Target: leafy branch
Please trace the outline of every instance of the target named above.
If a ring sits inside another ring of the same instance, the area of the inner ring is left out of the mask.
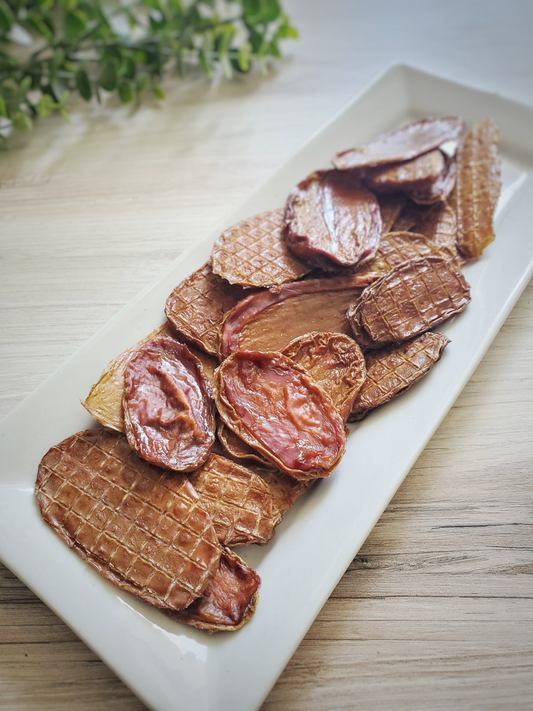
[[[297,33],[277,0],[103,0],[0,0],[0,139],[11,129],[29,130],[37,116],[47,116],[57,112],[68,120],[67,102],[70,94],[75,91],[85,100],[101,100],[101,90],[116,93],[123,103],[139,102],[144,92],[151,92],[158,100],[165,98],[160,82],[163,73],[173,65],[183,78],[191,68],[199,68],[210,79],[219,68],[228,79],[236,73],[247,73],[255,63],[265,72],[269,61],[281,56],[280,40],[297,37]]]

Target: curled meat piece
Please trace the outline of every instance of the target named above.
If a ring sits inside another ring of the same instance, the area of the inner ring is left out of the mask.
[[[258,592],[261,582],[259,575],[245,564],[243,560],[232,551],[224,549],[221,556],[219,567],[203,595],[184,610],[168,611],[167,615],[177,621],[212,633],[223,631],[231,632],[240,629],[254,614],[257,606],[258,598]]]
[[[294,256],[288,248],[284,236],[285,229],[284,210],[278,210],[259,214],[242,221],[222,233],[215,243],[211,257],[212,271],[231,283],[247,287],[271,287],[298,280],[311,271],[311,267],[305,265]]]
[[[440,150],[436,149],[411,160],[396,164],[365,170],[364,177],[366,183],[373,191],[380,192],[413,191],[424,190],[432,186],[442,173],[445,167],[444,155]]]
[[[377,348],[390,342],[401,342],[422,333],[463,310],[470,301],[470,289],[458,267],[451,261],[435,256],[427,256],[402,263],[366,289],[359,302],[349,309],[348,315],[356,339],[363,348]]]
[[[367,359],[367,375],[364,383],[354,403],[349,417],[350,421],[363,419],[370,410],[391,400],[404,392],[421,379],[440,358],[445,347],[450,342],[448,338],[440,333],[427,332],[401,345],[390,345],[368,354]]]
[[[363,276],[353,275],[342,277],[308,280],[283,286],[275,293],[268,291],[253,294],[237,304],[226,316],[221,329],[220,354],[223,359],[237,350],[252,350],[273,351],[282,350],[291,340],[311,331],[324,331],[351,334],[350,327],[346,314],[347,309],[360,295],[365,287],[380,275],[367,274]]]
[[[337,411],[345,421],[350,413],[353,402],[362,386],[366,375],[365,359],[359,346],[353,339],[343,334],[333,333],[322,333],[312,332],[294,340],[287,346],[282,351],[286,356],[306,369],[314,380],[322,386],[331,399]]]
[[[220,543],[227,546],[244,545],[255,543],[264,544],[274,536],[274,528],[282,518],[275,504],[271,491],[259,476],[252,471],[226,458],[212,454],[204,465],[195,471],[189,480],[199,494],[203,507],[209,514]]]
[[[156,338],[139,349],[129,362],[126,371],[123,403],[126,433],[130,446],[146,460],[177,471],[192,471],[207,460],[215,439],[215,415],[210,391],[204,379],[200,363],[185,346],[169,338]]]
[[[97,383],[93,385],[87,399],[81,403],[85,408],[99,423],[116,431],[124,433],[125,429],[122,403],[124,388],[124,377],[128,362],[136,351],[155,337],[172,337],[172,333],[167,322],[165,323],[135,345],[120,354],[107,365]]]
[[[35,492],[38,504],[43,518],[69,547],[89,563],[105,578],[148,603],[164,609],[180,609],[188,606],[203,593],[218,569],[221,549],[209,515],[201,505],[199,496],[185,476],[169,472],[145,462],[133,453],[122,434],[99,428],[78,433],[51,448],[40,462]]]
[[[452,203],[456,209],[458,233],[458,248],[467,259],[479,259],[483,251],[494,239],[493,218],[501,187],[500,160],[498,149],[499,129],[490,119],[476,123],[457,150],[457,180],[456,189],[452,196]]]
[[[464,122],[459,117],[445,117],[441,118],[426,118],[412,123],[387,133],[381,134],[362,146],[344,151],[336,155],[332,164],[338,169],[343,170],[381,165],[409,160],[433,150],[446,142],[458,138],[464,127]]]
[[[352,266],[371,258],[377,249],[382,230],[381,213],[375,195],[365,188],[356,174],[334,171],[318,171],[302,181],[291,193],[286,204],[285,219],[287,226],[286,241],[293,252],[314,264],[327,267],[331,265]]]
[[[429,205],[446,200],[454,189],[456,181],[456,159],[447,157],[445,167],[441,174],[429,185],[424,188],[408,190],[406,191],[410,198],[416,203],[422,205]]]
[[[271,463],[263,458],[257,451],[253,449],[221,421],[220,421],[217,427],[217,437],[222,446],[224,453],[227,453],[231,458],[248,463],[254,463],[269,467]]]
[[[225,313],[247,294],[241,286],[232,285],[214,273],[210,265],[206,264],[176,287],[168,298],[165,307],[166,316],[177,332],[185,341],[199,348],[212,355],[217,355],[219,330]]]
[[[229,427],[248,444],[258,451],[278,468],[297,479],[306,480],[327,477],[338,463],[344,451],[345,443],[344,422],[336,411],[330,399],[305,370],[280,353],[267,353],[244,351],[232,354],[218,367],[215,391],[215,398],[220,416]]]
[[[374,274],[384,275],[403,262],[418,258],[432,255],[451,258],[455,255],[439,249],[436,245],[420,234],[405,232],[391,232],[383,236],[377,253],[374,259],[357,271],[358,275],[363,275],[367,272]]]
[[[378,200],[380,208],[382,220],[382,236],[392,230],[394,223],[398,220],[406,201],[406,196],[402,193],[394,193],[389,195],[387,194],[378,196]]]

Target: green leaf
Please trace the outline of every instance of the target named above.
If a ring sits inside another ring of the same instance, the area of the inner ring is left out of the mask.
[[[3,118],[8,118],[8,115],[6,107],[5,101],[2,95],[0,93],[0,116],[5,117]]]
[[[121,81],[119,88],[119,95],[122,103],[126,104],[131,102],[133,98],[133,90],[132,85],[130,81],[126,79]]]
[[[134,79],[136,72],[136,67],[135,63],[131,57],[127,56],[123,58],[119,71],[119,74],[124,77],[130,79]]]
[[[76,86],[80,94],[85,101],[90,101],[92,94],[91,85],[87,73],[84,69],[79,69],[75,76]]]
[[[281,12],[281,9],[278,0],[242,0],[243,11],[245,22],[252,24],[250,25],[265,24],[272,22],[278,18]]]
[[[240,71],[244,73],[248,72],[250,67],[250,54],[251,54],[249,45],[243,45],[238,52],[237,66]]]
[[[25,112],[21,110],[17,110],[10,115],[10,118],[15,128],[21,131],[25,131],[29,130],[33,127],[33,123],[30,117]]]
[[[157,84],[153,84],[153,90],[154,94],[158,100],[164,100],[165,98],[165,94],[161,86]]]
[[[47,94],[43,94],[40,99],[38,105],[38,112],[41,117],[45,117],[51,115],[57,107],[56,103],[51,96]]]
[[[74,41],[85,31],[86,27],[84,20],[84,14],[77,12],[69,12],[66,16],[63,29],[65,35],[68,40]]]
[[[54,36],[52,31],[44,21],[38,14],[30,14],[26,20],[31,27],[39,34],[41,35],[50,43],[52,42]]]
[[[0,3],[0,34],[8,34],[11,28],[15,21],[15,19],[9,6],[2,0]]]
[[[117,72],[115,63],[111,61],[107,61],[102,64],[100,73],[99,82],[100,86],[108,91],[112,91],[116,88],[117,84]]]
[[[209,79],[212,77],[212,69],[211,62],[204,48],[201,48],[199,57],[200,65],[203,70]]]
[[[26,75],[22,80],[19,85],[19,90],[24,97],[31,88],[32,84],[32,77],[28,75]]]
[[[60,46],[55,49],[54,55],[52,59],[52,63],[55,69],[62,66],[65,61],[66,56],[64,51]]]

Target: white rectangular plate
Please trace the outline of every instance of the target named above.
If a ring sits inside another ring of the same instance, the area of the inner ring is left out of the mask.
[[[533,131],[533,108],[398,64],[384,73],[345,108],[199,245],[173,263],[157,282],[140,294],[0,424],[0,554],[4,562],[31,588],[153,709],[248,711],[259,707],[354,556],[476,367],[531,276],[533,269]],[[411,391],[362,422],[349,439],[345,457],[331,479],[321,482],[285,517],[273,541],[263,548],[246,549],[242,555],[260,574],[263,581],[258,609],[253,620],[237,633],[212,636],[174,623],[159,612],[103,580],[42,522],[32,493],[39,461],[49,447],[77,431],[94,424],[80,404],[108,361],[162,323],[164,302],[174,286],[205,262],[221,229],[251,214],[281,207],[292,187],[311,171],[327,166],[333,154],[410,120],[429,115],[462,115],[468,124],[491,116],[501,128],[504,188],[499,205],[495,240],[477,263],[466,265],[465,274],[472,287],[472,302],[464,313],[441,328],[452,340],[440,363]]]

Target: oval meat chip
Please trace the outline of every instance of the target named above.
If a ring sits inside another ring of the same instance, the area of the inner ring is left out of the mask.
[[[123,405],[127,438],[130,445],[143,459],[177,471],[193,471],[207,460],[215,439],[215,413],[210,391],[207,387],[199,360],[192,355],[187,347],[169,338],[156,338],[139,349],[131,359],[126,369]]]
[[[501,168],[498,150],[499,130],[491,120],[486,120],[476,124],[467,135],[457,151],[457,162],[458,168],[456,189],[451,200],[457,211],[458,245],[462,254],[469,259],[479,259],[483,251],[494,239],[493,218],[501,186],[500,172]]]
[[[166,316],[177,332],[186,342],[204,350],[209,354],[216,355],[218,351],[219,329],[225,313],[247,294],[242,287],[230,284],[213,272],[209,263],[205,265],[179,284],[168,297],[165,308]]]
[[[199,494],[203,506],[210,515],[220,543],[227,546],[244,545],[254,543],[265,544],[274,534],[274,529],[281,519],[280,513],[275,505],[271,491],[259,476],[252,471],[224,457],[212,454],[206,463],[192,474],[189,480]]]
[[[366,274],[362,276],[355,275],[323,279],[308,280],[283,286],[276,292],[264,291],[249,296],[234,307],[226,316],[221,330],[220,347],[220,354],[223,358],[238,350],[279,351],[295,338],[312,331],[324,331],[351,334],[350,326],[346,313],[348,307],[362,294],[364,287],[380,276],[375,274]]]
[[[344,451],[345,441],[344,422],[336,411],[330,399],[305,370],[280,353],[266,353],[245,351],[235,353],[225,360],[218,369],[215,397],[220,415],[228,427],[280,469],[298,479],[306,480],[327,477],[339,461]]]
[[[426,118],[404,126],[400,128],[378,136],[362,146],[344,151],[336,155],[332,164],[338,169],[344,170],[381,165],[409,160],[435,149],[447,141],[457,139],[464,127],[464,122],[459,117],[446,117],[442,118]]]
[[[321,171],[312,174],[298,185],[289,196],[285,213],[287,228],[287,243],[293,252],[316,265],[327,267],[331,265],[351,266],[371,258],[377,250],[382,230],[381,212],[375,195],[363,186],[358,175],[336,171]]]
[[[365,183],[373,190],[377,192],[388,192],[422,190],[429,188],[438,178],[445,168],[445,161],[443,153],[437,149],[411,160],[389,166],[367,169],[364,174]]]
[[[306,369],[328,394],[341,417],[346,420],[351,410],[352,404],[365,380],[366,372],[365,359],[359,346],[353,339],[343,334],[312,332],[292,341],[283,351],[286,356]]]
[[[133,453],[123,435],[104,429],[93,429],[73,435],[49,450],[40,463],[36,485],[36,497],[43,518],[64,541],[105,578],[160,609],[184,609],[202,594],[217,571],[222,551],[210,517],[201,505],[199,496],[185,476],[169,472],[145,462]]]
[[[440,358],[445,347],[450,341],[446,336],[437,333],[427,332],[412,340],[401,344],[387,346],[379,350],[370,352],[367,358],[367,375],[364,383],[353,405],[349,420],[362,420],[368,411],[391,400],[407,390],[425,375],[429,370]]]
[[[411,338],[431,328],[463,310],[470,301],[470,289],[459,269],[452,261],[433,256],[429,256],[402,263],[366,289],[360,300],[348,313],[355,337],[360,345],[367,348],[377,348],[390,342],[400,342]]]
[[[284,210],[278,210],[259,214],[242,221],[222,233],[215,243],[211,256],[212,271],[231,283],[247,287],[271,287],[298,280],[311,271],[311,267],[305,265],[294,256],[287,246],[284,236],[285,229]]]

